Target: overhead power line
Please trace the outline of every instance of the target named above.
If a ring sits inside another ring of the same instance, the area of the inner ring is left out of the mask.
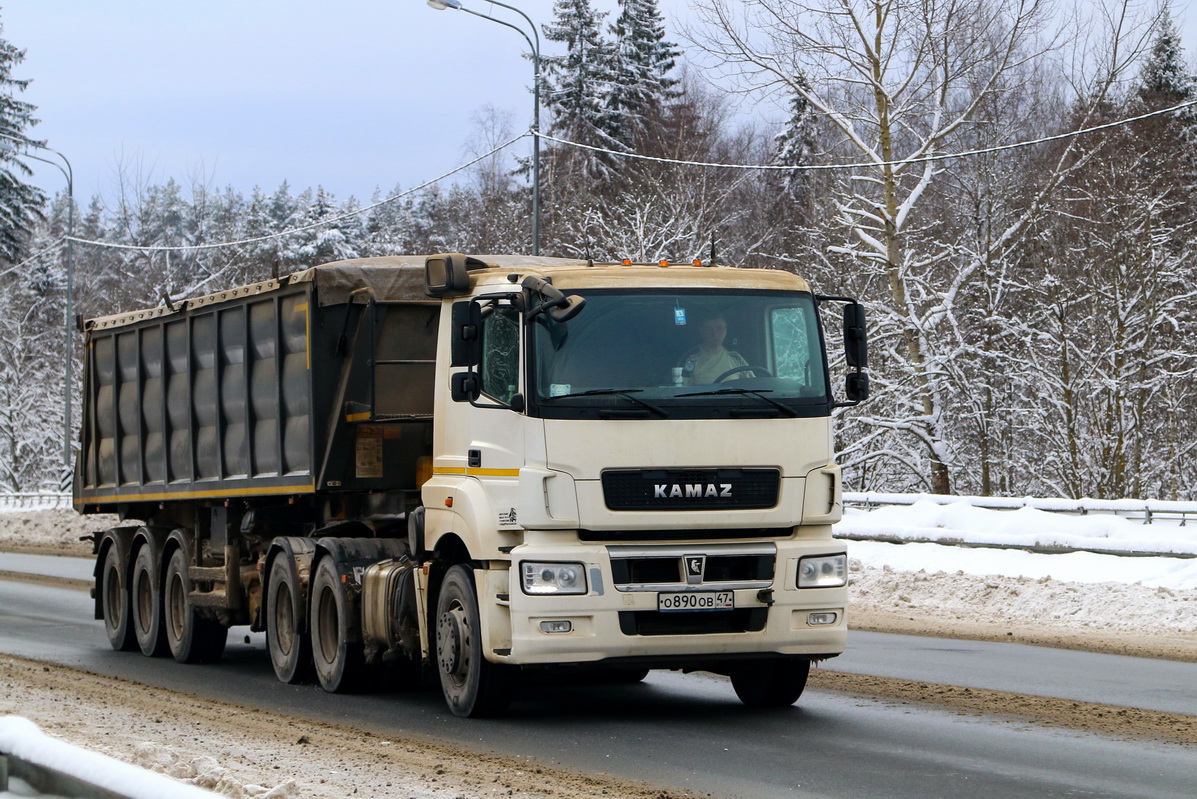
[[[890,161],[873,161],[846,163],[797,165],[761,164],[733,164],[672,159],[614,150],[580,143],[541,133],[541,138],[564,145],[619,157],[676,165],[724,169],[786,171],[821,171],[900,166],[983,155],[1006,151],[1062,140],[1117,127],[1196,106],[1197,100],[1192,100],[1159,110],[1103,124],[1035,139],[990,147],[952,153],[944,153]]]
[[[1,278],[18,271],[25,265],[37,260],[46,255],[55,251],[63,246],[67,240],[67,236],[62,236],[31,255],[21,262],[9,267],[0,273]]]

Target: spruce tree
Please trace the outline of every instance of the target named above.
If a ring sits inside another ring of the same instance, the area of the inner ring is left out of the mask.
[[[1138,93],[1141,99],[1152,108],[1165,107],[1197,99],[1197,88],[1194,84],[1194,79],[1185,68],[1182,46],[1172,17],[1170,4],[1165,3],[1155,26],[1155,36],[1151,51],[1141,71]],[[1197,121],[1197,107],[1189,107],[1177,115],[1187,122]]]
[[[542,98],[553,115],[549,132],[571,140],[606,147],[611,143],[605,133],[610,127],[604,100],[610,90],[612,53],[611,45],[601,34],[600,23],[605,15],[595,11],[589,0],[556,0],[554,7],[554,21],[543,28],[546,40],[565,45],[565,55],[544,57],[542,61],[546,74]]]
[[[673,43],[665,41],[665,25],[656,0],[619,0],[620,13],[610,29],[614,42],[613,79],[607,101],[610,134],[613,138],[630,147],[642,142],[660,116],[663,106],[676,95],[674,88],[678,83],[670,75],[681,52]]]
[[[815,121],[813,111],[807,99],[800,90],[795,92],[790,102],[790,116],[784,128],[774,139],[776,147],[776,164],[793,167],[808,165],[815,147]],[[788,201],[802,204],[807,201],[809,189],[809,172],[796,169],[782,173],[782,192]],[[795,77],[795,86],[801,89],[809,87],[805,75],[798,73]]]
[[[41,144],[27,136],[27,130],[39,122],[32,116],[37,107],[16,98],[28,87],[30,80],[14,78],[12,72],[24,59],[25,53],[3,38],[3,27],[0,23],[0,258],[12,262],[17,261],[35,224],[41,217],[41,208],[47,200],[45,193],[22,180],[31,176],[32,171],[10,148]]]
[[[1174,24],[1169,3],[1165,3],[1154,26],[1154,40],[1149,54],[1141,70],[1137,89],[1138,99],[1147,110],[1157,110],[1197,99],[1197,82],[1186,69],[1179,35]],[[1132,126],[1138,145],[1143,150],[1144,164],[1180,177],[1181,188],[1190,193],[1197,190],[1197,106],[1190,106],[1165,117],[1143,120]]]

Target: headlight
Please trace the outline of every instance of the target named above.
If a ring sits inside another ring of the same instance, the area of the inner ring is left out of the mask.
[[[837,555],[801,558],[799,562],[797,588],[817,588],[840,587],[846,585],[847,562],[846,553]]]
[[[541,595],[549,594],[560,595],[585,594],[587,590],[584,563],[559,563],[523,562],[521,568],[523,589],[526,594]]]

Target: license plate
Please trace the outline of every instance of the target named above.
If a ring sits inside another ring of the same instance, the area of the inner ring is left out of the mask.
[[[730,591],[719,591],[717,592],[671,592],[658,594],[658,611],[663,612],[723,611],[734,609],[734,593]]]

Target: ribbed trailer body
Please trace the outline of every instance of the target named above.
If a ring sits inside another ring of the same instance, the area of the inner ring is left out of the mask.
[[[282,280],[273,280],[155,308],[88,321],[82,438],[75,485],[75,505],[86,512],[109,512],[143,503],[308,497],[327,490],[338,494],[416,489],[416,460],[429,451],[438,304],[422,292],[423,259],[392,258],[318,267]]]

